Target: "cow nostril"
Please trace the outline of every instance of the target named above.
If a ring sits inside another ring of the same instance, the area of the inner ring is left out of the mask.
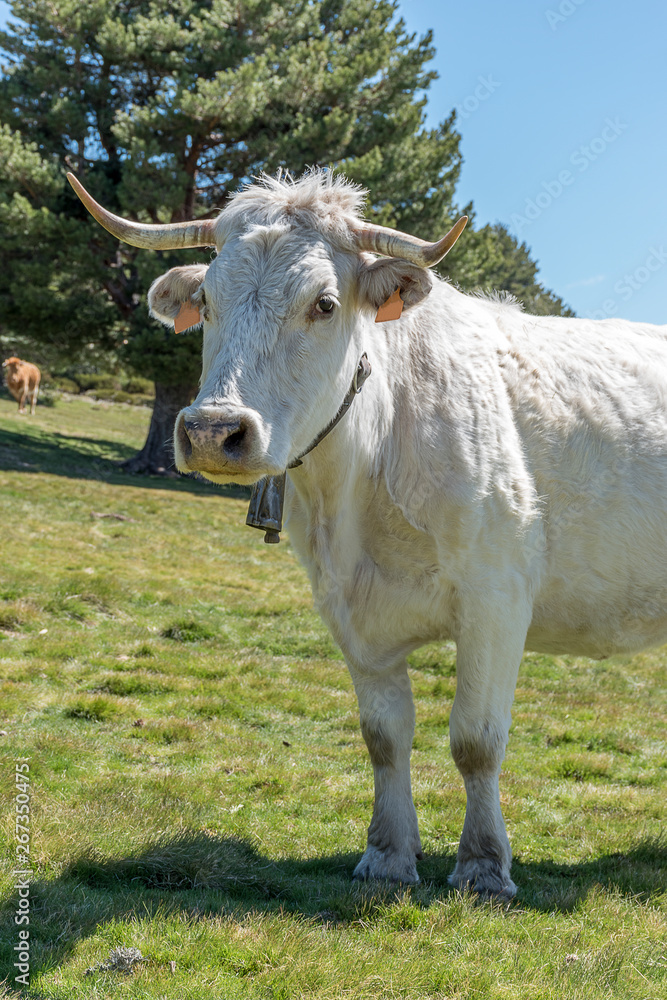
[[[226,438],[223,445],[223,449],[227,457],[238,458],[244,447],[247,426],[244,421],[241,421],[237,429],[233,430]]]
[[[242,417],[225,419],[225,415],[198,410],[195,414],[184,412],[178,418],[175,428],[175,440],[178,459],[178,467],[183,471],[225,472],[229,468],[243,465],[252,446],[253,434],[253,422]]]
[[[176,424],[175,431],[177,441],[183,456],[186,461],[192,456],[192,443],[188,433],[186,421],[182,413],[178,419]]]

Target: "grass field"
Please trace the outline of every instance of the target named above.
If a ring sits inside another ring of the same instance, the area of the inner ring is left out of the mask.
[[[288,543],[266,547],[259,532],[246,528],[244,496],[187,481],[127,477],[113,466],[143,443],[149,414],[145,409],[73,399],[19,418],[13,401],[0,398],[0,802],[1,870],[0,977],[14,996],[21,891],[15,874],[16,856],[17,761],[28,764],[30,802],[29,997],[59,999],[116,997],[164,1000],[251,998],[427,998],[511,1000],[665,999],[667,995],[667,847],[662,835],[667,810],[667,648],[622,663],[527,655],[522,666],[501,790],[520,894],[510,906],[480,902],[448,888],[465,806],[461,781],[448,753],[448,716],[455,689],[454,649],[446,644],[427,646],[411,659],[418,719],[413,758],[414,791],[425,855],[417,888],[352,884],[351,872],[363,849],[372,807],[372,771],[359,730],[354,694],[340,654],[313,610],[307,581]],[[145,959],[124,972],[108,961],[112,949],[135,947]]]

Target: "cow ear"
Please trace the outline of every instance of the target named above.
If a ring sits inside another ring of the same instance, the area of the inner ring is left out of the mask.
[[[181,331],[196,326],[202,320],[197,310],[203,298],[201,287],[207,272],[208,266],[198,264],[173,268],[165,274],[156,279],[151,286],[148,293],[149,310],[151,315],[167,326],[173,326],[176,318],[184,305],[193,307],[192,314],[188,316],[188,325],[179,327]]]
[[[370,262],[366,259],[361,265],[358,282],[360,298],[375,310],[379,309],[398,288],[406,310],[415,306],[427,296],[433,287],[433,278],[428,270],[404,260],[388,258],[384,258]]]

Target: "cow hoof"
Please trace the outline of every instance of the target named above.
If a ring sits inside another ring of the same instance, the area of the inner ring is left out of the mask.
[[[454,872],[449,877],[449,883],[460,890],[477,894],[486,899],[512,900],[518,890],[508,873],[497,862],[486,859],[474,859],[463,864],[458,863]]]
[[[368,847],[354,871],[353,879],[358,881],[377,880],[387,880],[395,883],[416,884],[420,881],[416,870],[415,855],[406,856],[387,851],[382,851],[375,847]]]

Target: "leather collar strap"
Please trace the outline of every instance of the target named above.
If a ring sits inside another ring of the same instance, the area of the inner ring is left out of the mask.
[[[365,352],[361,358],[351,385],[337,413],[333,419],[326,427],[313,441],[305,451],[288,465],[288,469],[296,468],[302,464],[301,460],[315,448],[334,428],[346,414],[356,395],[360,393],[364,383],[371,372],[371,367]]]
[[[265,531],[264,542],[276,544],[280,542],[286,473],[265,477],[254,484],[245,524]],[[350,387],[337,413],[330,423],[320,432],[307,449],[288,465],[288,470],[302,466],[302,459],[314,449],[334,428],[346,414],[356,396],[361,390],[364,383],[371,373],[371,366],[365,352],[360,360]]]

